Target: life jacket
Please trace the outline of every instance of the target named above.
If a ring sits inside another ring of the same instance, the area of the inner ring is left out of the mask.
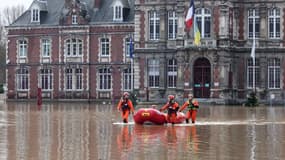
[[[123,111],[130,110],[130,107],[128,105],[128,98],[125,102],[123,99],[122,105],[122,109]]]
[[[175,101],[174,103],[169,103],[167,110],[168,110],[168,114],[176,113],[178,111],[179,107],[174,108],[176,107],[172,106],[175,105]]]
[[[191,110],[197,110],[199,107],[198,101],[192,99],[191,102],[189,99],[188,102],[188,109]]]

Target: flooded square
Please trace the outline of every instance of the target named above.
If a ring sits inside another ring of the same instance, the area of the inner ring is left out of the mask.
[[[128,125],[123,123],[115,104],[62,103],[56,103],[44,104],[39,108],[36,103],[14,102],[9,102],[0,104],[0,159],[7,160],[95,160],[115,160],[119,159],[126,160],[163,159],[173,160],[204,159],[213,160],[217,159],[222,160],[238,160],[242,159],[255,160],[267,159],[278,160],[284,159],[285,155],[285,107],[271,107],[263,106],[251,108],[236,106],[223,106],[201,105],[197,116],[197,120],[195,124],[187,124],[185,123],[173,125],[169,124],[165,125],[136,125],[130,116]]]

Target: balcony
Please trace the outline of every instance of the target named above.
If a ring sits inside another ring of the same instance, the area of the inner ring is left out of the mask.
[[[206,48],[210,49],[211,48],[216,48],[217,46],[217,41],[212,39],[201,39],[201,44],[198,46],[197,47],[194,43],[194,39],[186,39],[184,44],[185,48],[194,48],[192,47]]]

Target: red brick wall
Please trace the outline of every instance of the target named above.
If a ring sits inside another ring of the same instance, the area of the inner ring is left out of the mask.
[[[145,13],[144,11],[140,11],[140,31],[139,36],[140,34],[139,44],[140,48],[144,48],[145,46],[145,25],[144,27],[145,21],[145,16],[144,18]]]
[[[238,21],[239,27],[238,34],[239,32],[238,36],[239,41],[240,40],[244,40],[244,24],[245,26],[244,21],[244,7],[241,7],[239,10],[239,17]]]
[[[124,49],[123,51],[124,44],[125,40],[124,42],[125,35],[120,35],[114,34],[116,35],[112,35],[111,40],[112,43],[111,48],[111,61],[116,63],[117,62],[123,62]],[[113,97],[120,97],[122,93],[120,92],[122,87],[121,86],[121,71],[117,68],[119,67],[115,65],[112,71],[113,77]]]
[[[217,38],[219,34],[219,21],[220,11],[218,6],[215,6],[213,11],[214,11],[213,21],[214,25],[213,28],[214,26],[214,34]]]
[[[59,28],[33,28],[35,29],[10,30],[9,35],[10,35],[9,39],[10,43],[8,45],[9,58],[12,64],[17,64],[16,58],[17,56],[17,42],[18,38],[28,38],[28,64],[24,64],[32,67],[29,68],[30,74],[30,98],[36,98],[37,94],[38,80],[38,70],[40,67],[40,46],[41,38],[47,37],[52,39],[52,50],[51,58],[54,65],[52,69],[53,71],[53,87],[54,91],[53,96],[55,98],[64,98],[64,66],[60,65],[59,62],[64,62],[64,41],[72,36],[77,38],[76,34],[72,35],[68,34],[59,34],[60,32]],[[84,62],[88,62],[88,56],[92,65],[88,66],[83,65],[83,87],[88,93],[87,86],[90,85],[90,98],[96,98],[96,72],[97,74],[96,64],[98,64],[99,44],[99,38],[104,34],[111,35],[111,63],[123,63],[124,45],[124,39],[134,32],[134,28],[131,26],[119,26],[115,27],[90,27],[90,34],[81,34],[77,36],[83,40],[83,56]],[[118,69],[117,66],[113,66],[112,74],[113,78],[113,95],[118,98],[121,94],[121,70]],[[9,90],[15,90],[15,66],[8,66],[8,84]],[[9,98],[15,98],[16,92],[9,94]],[[87,70],[90,66],[90,76],[87,80]],[[85,28],[70,28],[69,26],[68,30],[79,29],[87,29]],[[89,35],[89,45],[87,45],[88,37]],[[61,28],[62,32],[66,28]],[[58,69],[62,69],[60,74]],[[61,76],[59,82],[59,74]],[[59,42],[61,46],[59,49]]]

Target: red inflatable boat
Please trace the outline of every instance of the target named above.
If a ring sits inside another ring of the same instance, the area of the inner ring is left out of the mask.
[[[136,124],[153,123],[151,124],[161,125],[165,123],[167,123],[167,114],[161,112],[156,109],[152,108],[140,108],[134,115],[133,117]],[[174,123],[183,123],[184,120],[185,122],[185,117],[184,113],[178,111],[176,119],[175,118]]]

